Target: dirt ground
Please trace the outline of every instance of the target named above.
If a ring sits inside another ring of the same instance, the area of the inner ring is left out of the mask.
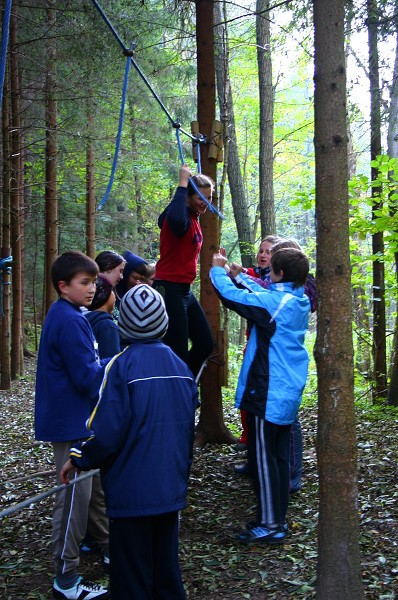
[[[232,466],[244,460],[244,454],[236,452],[232,446],[206,446],[195,451],[189,489],[188,506],[182,516],[180,539],[181,566],[188,598],[197,600],[284,599],[314,599],[317,555],[317,481],[314,442],[315,444],[316,408],[304,408],[301,413],[304,442],[304,475],[302,491],[291,498],[288,517],[290,531],[285,543],[279,546],[242,546],[236,542],[234,536],[253,515],[255,501],[248,477],[235,474]],[[369,409],[358,409],[358,431],[362,570],[367,599],[398,599],[398,410],[390,410],[383,414]],[[34,442],[33,427],[34,360],[30,360],[24,379],[14,383],[10,391],[0,393],[0,459],[1,471],[0,486],[1,510],[41,493],[55,485],[51,451],[48,445]],[[10,515],[0,521],[0,598],[4,600],[43,600],[51,597],[52,569],[50,554],[50,538],[52,497]],[[105,581],[98,555],[82,558],[81,570],[87,578]],[[225,422],[237,424],[238,418],[235,411],[227,409]]]

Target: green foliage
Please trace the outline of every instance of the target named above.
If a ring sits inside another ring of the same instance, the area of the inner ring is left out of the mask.
[[[377,169],[377,178],[372,181],[366,175],[360,174],[354,177],[349,183],[352,274],[352,281],[354,288],[367,288],[371,297],[370,290],[372,282],[372,261],[381,261],[385,262],[385,279],[386,301],[387,306],[391,306],[396,294],[395,255],[398,249],[398,218],[397,207],[398,163],[397,159],[382,155],[370,164]],[[384,248],[383,255],[372,253],[371,244],[371,236],[379,232],[383,232]],[[394,314],[389,315],[393,319]]]

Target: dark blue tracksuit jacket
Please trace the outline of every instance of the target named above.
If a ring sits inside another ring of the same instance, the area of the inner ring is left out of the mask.
[[[106,498],[107,514],[112,518],[120,518],[155,515],[179,510],[185,508],[188,476],[192,460],[195,410],[198,404],[196,383],[190,369],[161,340],[129,340],[130,345],[107,365],[98,403],[89,420],[88,427],[94,434],[91,438],[71,449],[71,460],[76,467],[83,470],[100,467],[102,483]]]

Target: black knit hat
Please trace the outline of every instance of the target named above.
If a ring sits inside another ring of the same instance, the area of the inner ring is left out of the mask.
[[[98,309],[106,303],[110,296],[113,288],[112,284],[107,277],[102,274],[98,274],[96,284],[96,291],[93,300],[91,304],[87,309],[91,311]]]
[[[144,339],[153,338],[162,338],[165,334],[167,330],[169,319],[166,310],[163,298],[155,289],[146,284],[141,284],[132,288],[125,294],[121,300],[119,310],[118,326],[121,337],[125,339],[132,338]]]
[[[129,251],[124,251],[123,258],[126,262],[124,269],[123,275],[123,279],[117,284],[116,289],[117,294],[120,299],[127,291],[127,284],[130,274],[138,269],[139,274],[143,273],[142,268],[148,264],[146,260],[135,254]]]

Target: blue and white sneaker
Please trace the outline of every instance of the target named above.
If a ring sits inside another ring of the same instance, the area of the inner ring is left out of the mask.
[[[277,544],[283,542],[287,535],[287,531],[282,528],[274,529],[269,529],[260,525],[255,525],[243,531],[237,535],[238,541],[245,544],[256,543]]]
[[[84,579],[80,577],[74,586],[68,589],[63,589],[59,587],[55,579],[52,590],[53,598],[61,600],[83,600],[106,599],[110,598],[109,590],[101,585],[95,583]]]

